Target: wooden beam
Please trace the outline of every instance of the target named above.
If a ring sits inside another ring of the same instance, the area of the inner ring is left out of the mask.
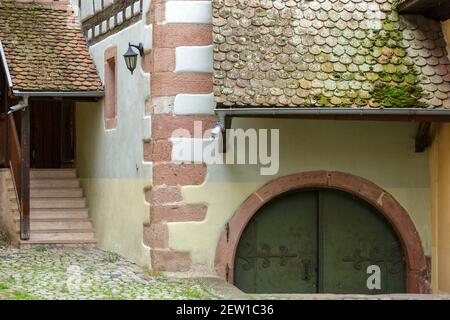
[[[94,97],[70,97],[52,96],[54,97],[48,96],[50,97],[32,97],[32,100],[51,101],[58,100],[62,101],[81,102],[97,102],[102,98]]]
[[[413,14],[422,15],[435,20],[444,21],[450,18],[450,1],[446,0],[408,0],[399,5],[398,8],[399,13],[404,14]]]
[[[7,162],[8,156],[7,154],[8,150],[8,139],[7,118],[6,114],[8,110],[7,104],[8,102],[8,84],[6,78],[6,73],[0,59],[0,65],[1,63],[0,70],[0,166],[4,167],[8,166],[8,160]]]
[[[30,107],[26,107],[21,113],[21,154],[20,171],[21,181],[20,185],[21,189],[20,195],[21,199],[20,200],[22,212],[21,227],[21,231],[20,236],[22,240],[28,240],[30,236]]]
[[[225,116],[224,122],[224,126],[223,141],[222,140],[223,144],[222,147],[224,155],[227,151],[227,145],[229,141],[229,137],[228,129],[230,129],[232,125],[233,116]]]
[[[430,133],[431,123],[429,122],[420,122],[418,128],[415,140],[415,152],[420,153],[424,152],[427,147],[431,144],[431,137]]]

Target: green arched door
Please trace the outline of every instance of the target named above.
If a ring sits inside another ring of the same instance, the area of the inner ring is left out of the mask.
[[[244,231],[239,243],[235,259],[235,285],[246,293],[346,293],[377,294],[405,292],[405,265],[401,246],[390,225],[374,207],[347,193],[335,190],[322,189],[314,190],[298,191],[280,196],[263,207],[251,220]],[[368,270],[368,266],[376,266],[380,271]],[[371,285],[367,286],[368,278],[372,275],[369,281]],[[380,281],[376,286],[375,277]]]

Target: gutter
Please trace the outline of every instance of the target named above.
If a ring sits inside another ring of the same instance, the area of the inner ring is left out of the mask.
[[[49,97],[47,96],[56,97],[96,97],[100,98],[104,96],[104,92],[102,91],[73,91],[69,92],[59,91],[54,92],[50,91],[26,91],[12,90],[14,96],[18,96],[41,97]]]
[[[6,58],[1,41],[0,42],[0,56],[3,63],[3,65],[6,75],[9,87],[12,88],[12,81],[8,66]]]
[[[345,115],[350,115],[361,116],[370,115],[405,116],[450,116],[450,109],[412,108],[350,108],[328,107],[310,107],[306,108],[302,107],[297,107],[293,108],[219,108],[214,111],[219,117],[232,116],[245,116],[270,115],[274,116],[279,115],[310,115],[315,116],[326,115],[330,116]]]
[[[442,117],[442,119],[426,120],[427,121],[450,121],[450,109],[415,108],[350,108],[328,107],[306,107],[278,108],[274,107],[266,108],[257,107],[255,108],[215,108],[215,114],[219,117],[218,121],[212,129],[211,133],[211,137],[216,137],[220,132],[224,132],[227,128],[226,117],[245,117],[272,116],[314,116],[318,118],[321,116],[361,116],[359,117],[368,116],[396,116],[411,117],[415,116],[432,117]],[[375,121],[377,118],[373,118]]]

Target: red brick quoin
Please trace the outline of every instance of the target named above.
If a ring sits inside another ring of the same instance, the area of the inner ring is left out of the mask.
[[[390,222],[400,241],[405,255],[407,270],[407,293],[430,293],[429,265],[423,251],[419,235],[413,223],[405,209],[387,192],[373,183],[363,178],[346,173],[333,171],[311,171],[284,176],[270,181],[248,197],[236,211],[229,222],[228,239],[227,243],[225,229],[221,235],[216,249],[215,266],[216,273],[225,279],[227,264],[229,269],[227,281],[234,282],[234,260],[240,237],[247,224],[253,216],[262,206],[283,193],[304,188],[330,188],[348,192],[366,201],[372,205]]]

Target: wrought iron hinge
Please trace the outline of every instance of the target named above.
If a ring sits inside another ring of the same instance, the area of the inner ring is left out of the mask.
[[[226,264],[225,269],[225,276],[227,283],[229,280],[229,266],[230,265]]]
[[[229,223],[226,223],[225,227],[226,235],[226,241],[228,244],[229,240],[229,236],[230,228]]]

